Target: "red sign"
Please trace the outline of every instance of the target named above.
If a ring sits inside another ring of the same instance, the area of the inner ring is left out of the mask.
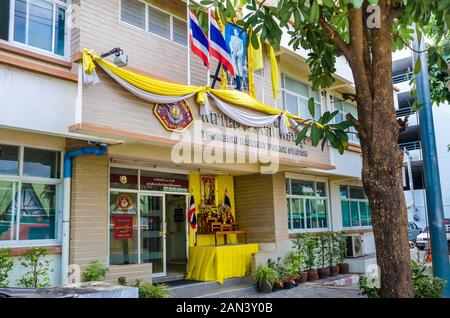
[[[165,128],[170,131],[182,131],[190,126],[194,122],[193,114],[187,102],[183,100],[177,103],[165,104],[156,104],[154,110],[155,115],[160,121]]]
[[[119,216],[115,216],[113,217],[114,229],[114,238],[115,240],[119,240],[132,239],[133,237],[133,216],[123,215]]]

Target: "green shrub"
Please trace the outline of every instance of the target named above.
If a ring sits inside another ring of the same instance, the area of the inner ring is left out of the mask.
[[[442,296],[442,293],[446,283],[445,281],[437,277],[430,276],[425,274],[426,267],[413,261],[412,268],[412,275],[414,287],[414,298],[438,298]]]
[[[154,285],[150,283],[142,283],[144,284],[139,284],[138,289],[139,287],[139,298],[172,298],[173,296],[173,292],[168,288],[170,287],[166,284],[156,284]]]
[[[255,278],[256,282],[261,284],[261,283],[265,282],[272,286],[279,277],[277,272],[275,269],[268,266],[262,264],[257,266],[255,274]]]
[[[100,281],[105,278],[106,273],[110,270],[104,265],[97,260],[95,260],[90,263],[90,264],[86,269],[84,273],[84,281],[87,282],[96,281]]]
[[[362,276],[360,279],[359,283],[359,287],[362,292],[362,294],[368,297],[369,298],[379,298],[381,290],[378,288],[373,286],[376,278],[369,278],[366,276]],[[369,286],[369,281],[371,284],[371,286]]]
[[[11,255],[11,250],[9,249],[2,249],[4,250],[0,250],[0,288],[4,287],[8,287],[9,283],[8,278],[11,271],[13,267],[13,261]]]
[[[21,259],[21,265],[28,269],[30,269],[18,280],[19,286],[27,288],[46,288],[51,286],[50,283],[49,272],[54,271],[50,269],[50,263],[52,262],[45,257],[49,254],[48,253],[47,249],[41,248],[34,248],[23,257]]]
[[[416,298],[437,298],[441,297],[446,282],[442,279],[425,274],[426,267],[413,261],[412,264],[412,276],[414,296]],[[362,292],[362,294],[367,296],[370,298],[376,298],[380,297],[380,288],[369,286],[370,281],[367,277],[363,276],[360,280],[359,287]]]

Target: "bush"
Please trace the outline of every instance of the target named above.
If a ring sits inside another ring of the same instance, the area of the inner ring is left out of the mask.
[[[154,285],[150,283],[145,283],[143,284],[139,284],[138,289],[139,287],[139,298],[172,298],[173,296],[173,292],[168,288],[170,287],[166,284],[158,284]]]
[[[441,297],[446,282],[439,278],[431,276],[425,274],[426,267],[417,263],[413,261],[412,264],[412,276],[414,296],[416,298],[437,298]],[[369,281],[369,278],[364,276],[360,280],[359,287],[362,292],[362,294],[367,296],[370,298],[376,298],[380,297],[380,289],[374,286],[373,281]]]
[[[4,287],[8,287],[9,284],[8,277],[13,267],[13,261],[11,257],[11,250],[9,249],[2,249],[4,250],[0,250],[0,288]]]
[[[94,261],[89,264],[84,273],[84,282],[99,281],[103,279],[104,279],[106,274],[109,270],[108,268],[97,260]]]
[[[260,284],[264,282],[265,282],[271,286],[272,286],[279,277],[277,271],[273,268],[261,264],[257,266],[255,274],[255,278],[256,282]]]
[[[21,259],[21,265],[30,270],[24,274],[18,281],[19,285],[26,288],[45,288],[50,287],[50,283],[49,272],[54,270],[50,270],[50,265],[51,261],[45,258],[48,254],[47,249],[39,248],[34,248],[23,257]]]
[[[426,268],[423,266],[413,261],[413,266],[412,272],[414,287],[414,298],[438,298],[442,296],[442,293],[445,286],[445,281],[439,278],[431,276],[426,275],[425,272]]]
[[[380,293],[380,288],[373,286],[376,278],[368,278],[367,276],[363,276],[362,278],[361,276],[359,283],[359,287],[362,292],[362,294],[368,297],[369,298],[379,298],[381,294]]]

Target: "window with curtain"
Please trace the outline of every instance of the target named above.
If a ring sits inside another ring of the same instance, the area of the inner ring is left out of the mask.
[[[59,239],[58,234],[60,221],[57,211],[60,203],[62,182],[61,177],[61,152],[20,146],[0,145],[0,246],[27,245],[27,241],[48,240],[55,241]]]
[[[347,228],[352,227],[367,227],[372,225],[371,213],[368,202],[362,187],[342,185],[340,186],[341,208],[343,227]]]
[[[16,42],[35,48],[61,56],[66,56],[67,14],[68,0],[12,0],[10,3],[13,7],[14,16],[9,17],[13,19],[13,39],[9,40]],[[5,28],[4,15],[0,14],[0,38],[5,38],[6,33]]]
[[[358,118],[357,107],[345,101],[340,100],[333,96],[332,97],[332,102],[334,106],[334,110],[338,110],[339,111],[338,115],[336,115],[335,119],[335,123],[339,123],[346,120],[346,116],[349,112],[351,114],[356,118]],[[354,142],[359,143],[359,137],[354,127],[350,127],[348,130],[348,134],[349,140]]]
[[[121,0],[121,11],[120,13],[121,21],[125,22],[142,29],[182,45],[187,46],[187,22],[175,16],[157,8],[141,0]]]
[[[286,179],[287,204],[288,218],[288,228],[292,231],[297,231],[311,229],[324,229],[328,228],[328,209],[327,205],[328,199],[325,182],[291,179]]]
[[[282,93],[284,109],[290,113],[299,116],[303,118],[310,118],[311,116],[308,109],[308,103],[309,99],[313,97],[315,102],[315,119],[319,119],[321,115],[321,96],[319,91],[313,91],[310,85],[305,84],[301,82],[291,78],[283,73],[282,75],[281,81],[282,85]]]

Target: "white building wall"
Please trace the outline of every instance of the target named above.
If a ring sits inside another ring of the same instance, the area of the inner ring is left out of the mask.
[[[11,128],[62,135],[68,135],[68,127],[75,123],[75,108],[78,84],[67,81],[57,79],[7,66],[0,65],[0,125],[4,128]]]

